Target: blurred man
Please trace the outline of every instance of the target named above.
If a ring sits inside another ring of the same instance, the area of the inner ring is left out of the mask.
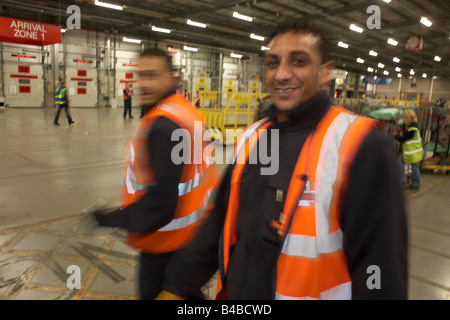
[[[262,119],[249,127],[241,136],[236,145],[235,160],[229,167],[218,191],[214,209],[190,245],[173,256],[167,269],[164,290],[157,299],[190,298],[201,297],[200,288],[219,269],[217,299],[405,299],[407,295],[407,234],[404,204],[393,148],[383,132],[374,128],[372,121],[331,105],[321,86],[328,82],[332,64],[325,62],[325,39],[318,30],[300,22],[284,22],[271,33],[265,54],[265,79],[273,104]],[[249,161],[265,144],[269,150],[275,137],[279,137],[277,147],[265,153],[279,152],[279,169],[275,174],[263,175],[263,169],[269,165],[261,161]]]
[[[66,82],[62,80],[59,87],[56,91],[55,94],[55,103],[58,108],[57,112],[54,119],[54,125],[59,126],[59,116],[62,108],[63,109],[64,108],[67,118],[69,126],[70,125],[74,123],[70,114],[69,109],[69,102],[67,93]]]
[[[139,273],[140,299],[154,299],[162,289],[163,275],[168,260],[174,252],[187,244],[196,232],[202,220],[207,200],[217,180],[216,168],[208,165],[207,159],[198,158],[198,152],[193,149],[199,147],[202,153],[204,146],[201,141],[195,140],[195,128],[202,130],[202,115],[198,110],[174,92],[177,82],[172,70],[171,61],[164,51],[154,48],[144,51],[140,57],[138,71],[139,79],[138,84],[146,113],[133,133],[129,143],[125,162],[126,166],[122,186],[122,207],[111,212],[103,210],[93,213],[101,225],[124,228],[129,231],[128,240],[131,245],[141,251]],[[188,147],[181,162],[174,158],[181,142],[172,137],[181,137]]]

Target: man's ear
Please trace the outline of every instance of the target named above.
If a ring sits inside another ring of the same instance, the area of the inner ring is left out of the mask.
[[[319,83],[322,85],[326,84],[328,82],[332,79],[332,71],[335,67],[334,63],[332,60],[321,65],[320,70],[319,79]]]

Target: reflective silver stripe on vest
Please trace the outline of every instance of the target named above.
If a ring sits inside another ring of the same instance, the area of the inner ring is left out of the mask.
[[[188,215],[183,217],[174,219],[166,225],[158,230],[162,232],[167,231],[172,231],[181,229],[197,222],[200,218],[202,213],[206,206],[209,196],[213,189],[214,188],[210,188],[206,193],[202,201],[201,207]]]
[[[320,294],[320,298],[308,297],[309,296],[301,297],[296,297],[283,295],[277,292],[275,294],[275,299],[278,300],[319,300],[317,299],[326,300],[347,300],[351,299],[351,282],[347,282],[321,292]]]
[[[190,192],[195,188],[200,185],[201,177],[202,179],[203,174],[199,173],[196,173],[193,179],[183,183],[179,183],[178,188],[178,196],[182,196]]]
[[[333,186],[336,180],[337,174],[339,155],[339,148],[343,137],[348,127],[357,117],[356,115],[341,113],[334,119],[326,133],[321,147],[315,175],[315,184],[313,190],[306,190],[310,193],[314,194],[314,200],[308,200],[308,205],[315,205],[316,236],[309,236],[287,233],[282,249],[282,253],[293,256],[300,256],[308,258],[317,258],[318,254],[333,252],[342,248],[342,231],[339,229],[332,233],[329,233],[329,209],[333,193]],[[297,205],[302,206],[306,205],[306,201],[300,199]]]

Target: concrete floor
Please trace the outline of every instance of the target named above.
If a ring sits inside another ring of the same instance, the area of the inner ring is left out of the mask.
[[[138,121],[139,110],[134,110],[135,120],[123,119],[121,109],[70,109],[76,124],[68,126],[63,112],[60,117],[61,127],[52,126],[55,109],[0,109],[0,300],[24,299],[50,300],[61,299],[136,299],[136,290],[134,280],[137,263],[137,253],[124,244],[124,230],[98,227],[88,218],[80,214],[83,208],[101,197],[113,205],[118,204],[123,161],[127,142]],[[422,174],[422,187],[420,191],[405,191],[408,211],[409,243],[409,299],[450,299],[450,177],[439,172]],[[66,272],[70,265],[79,266],[81,273],[81,289],[67,289],[67,280],[70,274]],[[215,289],[209,285],[204,289],[209,296]]]

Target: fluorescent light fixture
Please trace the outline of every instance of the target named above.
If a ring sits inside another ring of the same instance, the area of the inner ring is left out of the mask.
[[[384,76],[385,75],[389,75],[389,73],[386,69],[385,71],[383,71]]]
[[[390,0],[382,0],[386,3],[390,3],[392,1]]]
[[[414,75],[415,73],[413,69],[410,70],[410,75]]]
[[[123,41],[126,42],[140,44],[141,42],[141,40],[137,39],[130,38],[124,37],[123,36]]]
[[[261,50],[263,51],[270,50],[270,48],[269,47],[261,46]]]
[[[104,7],[117,10],[123,10],[123,6],[111,4],[103,2],[96,0],[95,3],[95,5]]]
[[[393,62],[398,63],[400,62],[400,59],[396,57],[394,57],[393,60]]]
[[[367,69],[368,72],[373,72],[373,68],[369,67]]]
[[[187,21],[188,26],[189,25],[190,25],[202,28],[206,28],[207,25],[203,23],[193,21],[189,19]]]
[[[338,44],[338,46],[343,48],[347,48],[350,46],[348,44],[341,41],[339,41]]]
[[[352,24],[349,26],[350,30],[360,33],[364,32],[363,31],[363,28],[359,27],[354,24]]]
[[[402,74],[398,73],[397,76],[399,78],[403,77],[402,76]]]
[[[263,41],[266,39],[262,36],[256,35],[252,33],[251,35],[250,33],[250,38],[261,41]]]
[[[235,58],[241,59],[242,57],[242,55],[233,53],[232,53],[231,52],[230,57]]]
[[[184,45],[183,50],[188,51],[197,52],[198,50],[198,48],[186,46],[185,47]]]
[[[380,63],[378,63],[378,67],[380,68],[384,68],[385,67],[384,64]]]
[[[425,17],[421,17],[421,18],[420,22],[426,26],[429,27],[432,25],[432,22],[430,21]]]
[[[252,22],[253,18],[252,17],[240,14],[239,13],[235,11],[234,13],[233,11],[233,17],[243,20],[247,21]]]
[[[152,30],[158,32],[166,33],[170,33],[172,31],[169,29],[161,28],[154,26],[152,26]]]
[[[427,78],[427,74],[425,73],[423,73],[422,76],[423,78]]]
[[[395,69],[396,72],[400,72],[401,70],[401,68],[397,67]]]
[[[356,60],[357,63],[362,63],[360,64],[364,63],[364,59],[358,58]]]
[[[436,57],[435,55],[434,60],[438,62],[441,61],[441,57],[437,56]]]
[[[378,53],[372,50],[370,50],[369,53],[369,55],[374,56],[376,57],[378,54]]]
[[[391,38],[390,37],[387,41],[387,43],[391,45],[396,46],[398,45],[398,41],[395,40]]]

